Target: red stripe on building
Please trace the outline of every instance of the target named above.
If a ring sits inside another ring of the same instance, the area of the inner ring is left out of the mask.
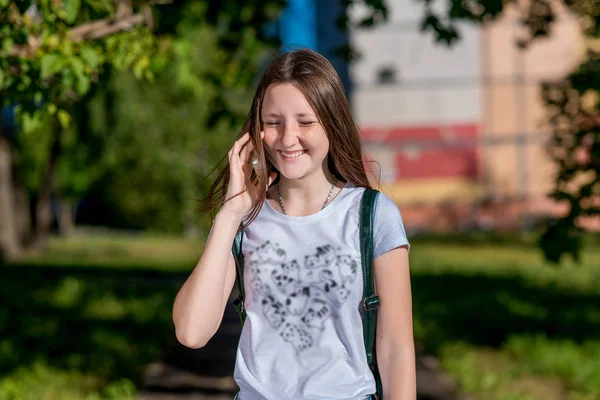
[[[478,176],[479,168],[477,153],[476,149],[463,148],[461,149],[453,149],[435,150],[431,149],[425,150],[420,154],[415,157],[407,155],[403,152],[398,152],[395,157],[396,178],[399,180],[404,179],[411,179],[434,178],[457,177],[475,178]]]
[[[361,137],[368,142],[380,142],[402,146],[403,143],[411,144],[410,148],[395,147],[394,166],[396,170],[396,179],[400,180],[407,179],[448,178],[475,178],[479,177],[480,167],[479,152],[475,144],[479,132],[477,124],[453,124],[449,125],[438,125],[391,127],[385,128],[361,128]],[[456,141],[460,142],[462,140],[472,145],[466,146],[456,146]],[[421,149],[418,145],[419,141],[427,142]]]

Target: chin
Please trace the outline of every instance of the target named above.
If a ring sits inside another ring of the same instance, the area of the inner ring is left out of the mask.
[[[314,162],[290,163],[285,161],[277,163],[280,165],[274,165],[283,177],[289,180],[295,180],[302,179],[315,174],[316,172],[320,170],[321,166],[318,162],[316,166]]]
[[[295,171],[283,171],[280,169],[279,171],[282,177],[289,180],[296,180],[301,179],[307,176],[307,174],[306,173],[302,173]]]
[[[311,171],[305,168],[299,168],[287,166],[283,166],[282,168],[279,167],[277,168],[281,175],[283,177],[289,180],[294,180],[301,179],[311,174]]]

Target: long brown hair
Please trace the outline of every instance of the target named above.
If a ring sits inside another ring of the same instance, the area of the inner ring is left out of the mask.
[[[361,187],[371,187],[364,164],[362,146],[357,127],[351,115],[350,108],[337,72],[328,60],[317,52],[307,49],[300,49],[280,54],[271,61],[264,72],[253,99],[252,106],[238,138],[249,132],[259,164],[254,181],[258,189],[254,204],[243,224],[242,229],[248,226],[257,216],[266,197],[267,185],[270,171],[277,171],[266,157],[260,136],[262,130],[261,113],[262,103],[267,89],[271,84],[293,83],[304,95],[317,114],[318,119],[326,133],[330,144],[328,159],[328,165],[330,172],[339,178]],[[229,181],[229,164],[220,173],[211,187],[205,202],[205,208],[214,212],[226,201],[225,197]]]

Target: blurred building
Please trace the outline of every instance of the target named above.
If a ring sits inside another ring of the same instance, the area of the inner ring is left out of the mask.
[[[509,8],[500,19],[482,28],[466,23],[460,25],[461,39],[451,47],[436,43],[431,33],[423,34],[419,27],[425,10],[422,3],[403,0],[386,0],[389,11],[388,21],[371,29],[362,28],[342,33],[335,28],[335,20],[341,10],[337,1],[289,0],[278,29],[284,45],[306,46],[319,51],[330,59],[340,74],[349,94],[352,107],[370,158],[378,163],[372,169],[384,192],[399,204],[409,226],[415,229],[511,229],[530,226],[538,219],[560,211],[546,196],[553,188],[553,166],[546,154],[545,145],[550,136],[546,124],[540,89],[541,82],[561,78],[579,64],[584,53],[584,41],[577,19],[565,10],[557,9],[558,17],[550,37],[536,40],[525,50],[516,45],[522,33],[517,14]],[[348,40],[361,57],[349,65],[336,56],[335,48]],[[358,18],[366,11],[359,6],[354,6],[351,17]]]
[[[419,27],[424,8],[422,4],[403,0],[387,0],[390,21],[371,30],[351,31],[351,42],[363,57],[349,67],[353,84],[352,99],[355,115],[371,157],[381,165],[382,190],[396,201],[413,224],[429,228],[512,228],[530,225],[538,218],[560,211],[546,196],[553,188],[553,166],[545,152],[545,144],[549,138],[540,89],[540,82],[562,78],[581,62],[585,49],[578,21],[565,10],[558,10],[558,19],[550,37],[536,40],[525,50],[516,45],[522,33],[516,13],[510,9],[497,21],[482,28],[467,24],[460,25],[461,40],[451,47],[435,43],[433,35],[420,32]],[[357,7],[355,17],[364,11]]]

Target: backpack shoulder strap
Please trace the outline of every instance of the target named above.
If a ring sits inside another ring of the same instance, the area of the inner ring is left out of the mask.
[[[245,296],[243,275],[244,265],[244,257],[242,251],[243,231],[238,231],[235,236],[232,248],[232,251],[236,266],[236,283],[238,290],[238,296],[233,303],[239,315],[241,322],[244,323],[246,317],[246,313],[244,305]]]
[[[379,193],[378,191],[370,188],[366,188],[363,194],[361,206],[360,225],[360,235],[361,257],[363,276],[363,318],[364,340],[368,364],[374,376],[377,386],[377,392],[381,399],[382,394],[381,387],[381,382],[377,365],[375,350],[375,343],[377,319],[377,311],[379,307],[379,298],[375,292],[373,271],[372,266],[374,246],[373,241],[373,226],[375,202]]]

